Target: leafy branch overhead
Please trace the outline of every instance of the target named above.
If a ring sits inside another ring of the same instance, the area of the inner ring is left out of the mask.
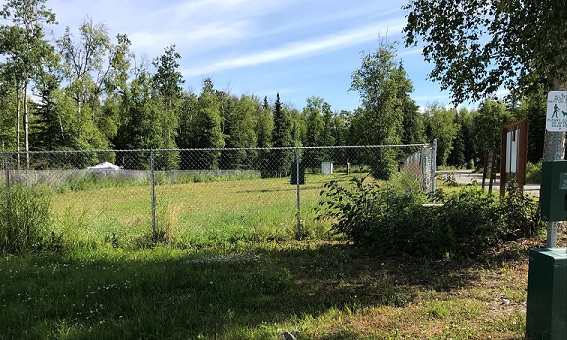
[[[403,8],[408,11],[407,24],[403,31],[406,35],[405,40],[407,46],[423,45],[423,52],[425,59],[434,65],[430,78],[441,83],[443,89],[450,89],[454,102],[459,103],[471,99],[476,101],[494,93],[502,86],[521,94],[565,84],[567,80],[567,7],[563,1],[517,0],[507,1],[481,1],[475,0],[455,1],[443,0],[439,1],[419,0],[412,0]]]

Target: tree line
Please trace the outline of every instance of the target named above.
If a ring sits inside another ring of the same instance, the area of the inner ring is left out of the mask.
[[[534,162],[541,158],[543,146],[543,126],[545,98],[533,96],[519,100],[487,98],[475,109],[454,109],[434,104],[421,109],[410,96],[414,87],[397,55],[395,44],[380,40],[376,51],[362,54],[360,69],[353,71],[350,90],[360,93],[361,105],[353,111],[333,109],[323,97],[311,96],[302,110],[283,102],[278,92],[272,103],[266,95],[233,94],[229,89],[217,90],[211,78],[205,79],[199,92],[183,88],[184,80],[179,68],[180,55],[174,45],[165,47],[163,54],[149,61],[137,58],[130,49],[131,42],[125,33],[111,38],[105,25],[86,17],[76,31],[67,26],[62,37],[48,39],[46,33],[56,22],[54,13],[45,6],[46,0],[9,0],[0,12],[4,21],[0,28],[0,139],[2,151],[176,149],[205,148],[264,148],[271,147],[412,144],[438,140],[438,165],[470,166],[479,165],[487,151],[498,147],[501,125],[524,118],[530,119],[530,157]],[[367,157],[376,177],[388,178],[395,170],[403,155],[391,149],[380,149],[379,153]],[[293,158],[281,150],[274,150],[267,156],[272,164],[267,176],[286,176]],[[247,154],[230,153],[231,168],[261,168],[262,159],[246,160]],[[218,168],[219,152],[212,152],[184,167]],[[321,161],[337,156],[318,150],[307,150],[304,158],[314,167]],[[158,160],[162,168],[179,168],[181,155],[172,152]],[[26,155],[19,166],[34,167]]]

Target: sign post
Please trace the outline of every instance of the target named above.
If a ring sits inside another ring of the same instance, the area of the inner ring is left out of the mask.
[[[567,91],[549,91],[547,99],[546,130],[552,132],[567,132]]]
[[[551,159],[543,159],[546,160],[559,160],[563,159],[564,146],[563,145],[563,135],[567,130],[567,91],[549,91],[547,99],[546,130],[548,131],[547,137],[551,139],[548,144],[552,147],[548,156]],[[546,247],[553,248],[557,246],[557,237],[559,224],[563,222],[547,221],[547,236]]]

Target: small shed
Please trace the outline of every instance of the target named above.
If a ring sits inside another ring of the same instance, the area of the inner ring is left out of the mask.
[[[333,162],[329,161],[323,161],[321,164],[321,173],[324,175],[328,175],[333,174]]]

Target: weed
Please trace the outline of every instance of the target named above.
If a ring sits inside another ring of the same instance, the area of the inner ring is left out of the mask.
[[[175,240],[176,229],[179,224],[179,217],[181,210],[180,206],[176,206],[172,208],[169,204],[165,204],[158,207],[156,214],[156,226],[155,235],[153,235],[155,243],[164,243],[168,245],[172,245]]]
[[[49,213],[51,201],[49,192],[42,187],[29,188],[16,184],[0,193],[1,198],[0,205],[0,252],[14,254],[40,247],[44,236],[48,231],[50,224],[50,215]]]

